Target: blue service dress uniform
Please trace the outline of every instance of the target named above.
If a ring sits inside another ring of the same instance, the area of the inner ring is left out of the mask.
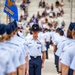
[[[48,56],[48,51],[50,43],[51,37],[51,35],[49,31],[48,31],[44,33],[45,41],[47,50],[46,53],[46,59],[50,58]]]

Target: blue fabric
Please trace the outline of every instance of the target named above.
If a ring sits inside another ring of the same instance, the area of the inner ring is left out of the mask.
[[[39,31],[39,28],[38,24],[33,24],[32,27],[32,31]]]
[[[15,20],[19,21],[18,20],[18,10],[16,5],[15,4],[15,0],[10,0],[6,0],[5,3],[4,12]],[[8,1],[9,1],[11,2],[9,3]]]
[[[56,54],[55,57],[55,63],[57,71],[58,73],[58,62],[59,58]]]
[[[68,75],[73,75],[73,70],[71,69],[69,69]]]
[[[75,26],[73,29],[75,30]]]
[[[13,31],[12,27],[9,25],[8,26],[7,24],[6,29],[7,34],[11,34]]]
[[[13,31],[15,30],[14,20],[13,22],[9,22],[11,23],[7,24],[11,26]]]
[[[41,75],[41,68],[42,62],[41,57],[33,58],[32,56],[31,59],[29,62],[29,75]]]
[[[17,22],[15,21],[13,21],[13,22],[15,26],[15,28],[18,28]]]
[[[69,26],[69,29],[72,30],[73,30],[73,29],[75,26],[75,22],[71,22]]]
[[[2,24],[0,24],[0,35],[4,34],[6,31],[6,25]]]
[[[46,55],[46,59],[48,59],[48,50],[50,43],[48,42],[46,42],[46,49],[47,47]]]
[[[59,32],[63,29],[58,27],[58,28],[55,30]]]

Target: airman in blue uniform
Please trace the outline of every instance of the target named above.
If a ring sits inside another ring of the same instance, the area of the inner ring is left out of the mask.
[[[47,28],[43,30],[46,32],[44,34],[45,42],[47,50],[46,53],[46,59],[50,58],[48,56],[48,51],[51,39],[51,37],[50,33]]]
[[[72,69],[69,68],[75,55],[75,49],[74,51],[75,47],[75,23],[70,23],[69,29],[72,31],[72,36],[73,40],[72,43],[71,43],[64,48],[65,49],[64,52],[61,62],[62,64],[62,75],[72,75],[73,71],[72,73]]]
[[[38,24],[33,24],[32,29],[32,35],[33,33],[32,37],[33,36],[30,40],[26,41],[28,42],[26,43],[29,50],[29,54],[31,58],[29,61],[29,75],[41,75],[41,68],[44,67],[44,64],[46,56],[46,48],[44,43],[42,42],[44,41],[42,41],[38,38],[39,28]],[[41,59],[41,55],[42,53],[42,57]]]
[[[7,74],[7,75],[11,75],[12,74],[13,75],[13,72],[15,72],[16,70],[15,66],[14,66],[14,63],[13,63],[12,58],[13,58],[13,54],[15,53],[13,51],[10,51],[10,48],[6,46],[4,43],[6,37],[6,25],[2,24],[2,25],[0,25],[0,55],[2,56],[0,57],[0,67],[1,67],[1,69],[0,72],[2,73],[0,75],[2,74],[2,75],[6,75]],[[10,73],[12,73],[10,74]],[[11,65],[11,66],[10,66]],[[15,75],[15,74],[14,75]]]

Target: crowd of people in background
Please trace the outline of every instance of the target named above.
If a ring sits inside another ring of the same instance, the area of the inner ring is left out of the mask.
[[[23,12],[20,16],[20,20],[18,21],[27,20],[28,14],[28,5],[30,4],[30,0],[22,0],[22,3],[20,4],[20,8]],[[24,14],[23,15],[23,13],[24,13]]]
[[[38,23],[39,25],[42,29],[46,28],[51,29],[57,29],[55,28],[60,27],[64,29],[65,25],[65,22],[63,18],[64,12],[63,6],[64,6],[63,0],[60,1],[62,2],[60,2],[57,0],[56,1],[56,2],[51,4],[50,6],[49,3],[48,3],[44,0],[40,0],[39,5],[38,3],[38,8],[43,9],[44,9],[42,13],[43,14],[39,14],[42,12],[37,11],[37,12],[36,16],[34,13],[33,16],[29,19],[31,20],[27,21],[27,27],[31,27],[33,23]],[[20,17],[20,21],[25,20],[27,20],[28,14],[28,7],[27,3],[23,1],[23,2],[20,6],[23,11],[24,9],[24,15],[21,14]],[[27,6],[26,7],[26,5],[27,5]]]
[[[42,29],[46,28],[51,29],[56,29],[58,27],[64,28],[65,26],[65,22],[63,18],[64,12],[63,8],[64,4],[62,1],[60,2],[57,0],[56,0],[55,5],[53,2],[50,6],[48,2],[47,4],[46,1],[42,0],[44,1],[41,0],[38,5],[38,8],[42,9],[44,9],[44,10],[41,15],[39,11],[37,11],[37,15],[33,14],[33,15],[30,19],[28,23],[28,26],[31,27],[33,23],[38,23],[39,25]],[[40,7],[41,7],[42,8],[40,8]]]

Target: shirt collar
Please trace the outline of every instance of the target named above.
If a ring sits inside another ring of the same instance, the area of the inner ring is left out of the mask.
[[[33,36],[31,40],[35,40],[33,38]],[[39,38],[35,39],[39,41]]]

